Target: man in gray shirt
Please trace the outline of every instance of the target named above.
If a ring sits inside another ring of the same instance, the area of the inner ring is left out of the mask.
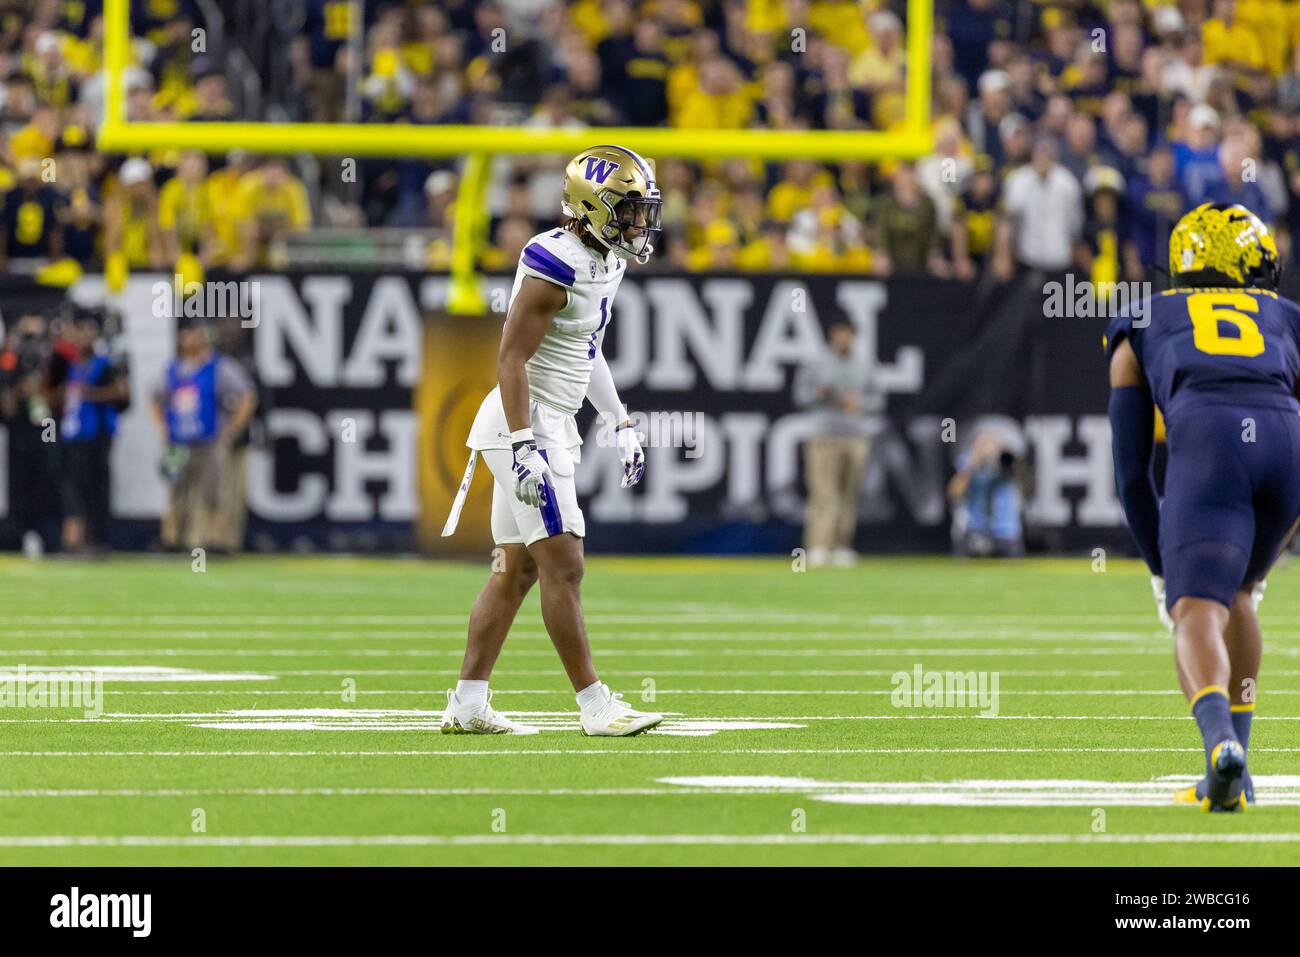
[[[837,322],[828,330],[829,351],[820,358],[797,369],[794,384],[795,405],[810,412],[815,420],[814,430],[805,445],[805,467],[808,495],[805,525],[805,543],[809,565],[818,566],[831,561],[839,565],[850,565],[857,558],[853,548],[858,494],[869,450],[867,414],[879,401],[870,388],[868,363],[854,354],[855,330],[849,322]]]
[[[200,321],[183,321],[178,336],[178,353],[153,391],[153,413],[165,446],[164,473],[172,484],[170,505],[162,524],[163,545],[190,548],[225,544],[227,537],[219,522],[222,481],[233,443],[245,429],[257,405],[256,391],[246,371],[234,360],[215,352],[211,327]]]

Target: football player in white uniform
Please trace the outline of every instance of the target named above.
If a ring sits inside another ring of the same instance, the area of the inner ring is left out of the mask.
[[[537,733],[537,729],[509,720],[490,707],[489,678],[520,605],[533,584],[539,581],[543,621],[577,694],[580,729],[587,735],[624,736],[640,733],[662,722],[662,715],[634,710],[601,682],[593,666],[580,601],[585,523],[575,495],[574,473],[582,442],[574,418],[586,397],[614,431],[624,471],[622,486],[636,485],[644,471],[644,454],[600,349],[627,261],[648,262],[660,229],[661,200],[650,165],[630,149],[598,145],[579,154],[566,166],[561,227],[535,236],[522,251],[498,354],[498,385],[484,398],[469,436],[470,462],[443,535],[453,532],[480,454],[493,475],[492,530],[506,567],[490,576],[471,611],[468,644],[456,689],[450,691],[441,727],[444,733]]]

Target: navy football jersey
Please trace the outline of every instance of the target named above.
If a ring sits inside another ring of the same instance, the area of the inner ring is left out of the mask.
[[[1105,335],[1108,356],[1121,339],[1129,339],[1151,388],[1153,399],[1167,420],[1171,420],[1180,408],[1199,403],[1229,403],[1276,408],[1300,409],[1294,393],[1300,370],[1300,306],[1267,290],[1234,288],[1178,288],[1147,299],[1145,315],[1135,318],[1123,313],[1112,320]]]

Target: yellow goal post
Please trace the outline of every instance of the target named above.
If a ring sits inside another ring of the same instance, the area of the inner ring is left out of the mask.
[[[479,314],[487,308],[474,264],[486,234],[490,159],[496,155],[575,154],[590,145],[593,137],[630,146],[645,156],[713,160],[742,156],[768,160],[870,161],[886,158],[916,158],[931,151],[930,103],[933,0],[907,0],[905,114],[901,129],[890,131],[813,131],[623,127],[541,129],[513,126],[235,122],[129,122],[125,116],[123,74],[130,65],[129,0],[104,0],[104,116],[97,135],[97,147],[104,152],[132,153],[161,149],[199,150],[216,155],[237,149],[256,154],[306,153],[352,157],[407,158],[464,158],[454,217],[452,278],[448,302],[449,312]]]

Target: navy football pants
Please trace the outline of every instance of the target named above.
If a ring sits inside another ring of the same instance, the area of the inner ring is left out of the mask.
[[[1167,608],[1184,596],[1208,598],[1229,606],[1235,591],[1265,576],[1291,533],[1300,514],[1300,414],[1292,410],[1199,404],[1181,407],[1168,429],[1168,461],[1160,520],[1160,547],[1166,582]]]

